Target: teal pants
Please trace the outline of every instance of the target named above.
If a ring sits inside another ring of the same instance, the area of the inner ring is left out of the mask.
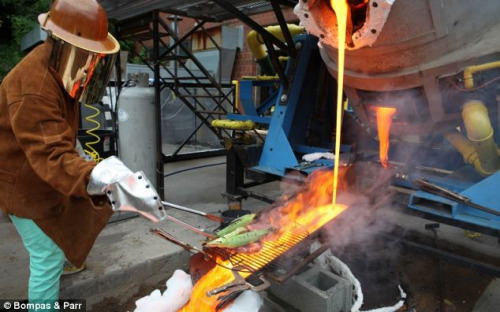
[[[65,259],[63,251],[37,226],[33,220],[17,217],[10,215],[11,220],[21,237],[24,245],[28,251],[30,256],[30,273],[28,289],[28,299],[30,303],[48,303],[52,307],[59,297],[60,279]],[[46,309],[40,311],[53,311],[53,309]]]

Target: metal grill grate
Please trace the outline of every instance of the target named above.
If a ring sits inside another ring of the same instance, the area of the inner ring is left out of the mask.
[[[243,253],[231,252],[225,249],[219,248],[207,248],[204,250],[214,256],[219,256],[226,260],[230,261],[233,267],[244,267],[250,272],[255,272],[261,270],[267,266],[272,266],[273,261],[297,245],[309,236],[309,232],[302,228],[294,227],[291,230],[283,234],[278,241],[264,241],[260,250],[254,253]]]

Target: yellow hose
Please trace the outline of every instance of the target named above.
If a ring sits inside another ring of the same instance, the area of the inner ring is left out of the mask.
[[[100,114],[100,110],[97,108],[93,106],[88,104],[83,104],[85,105],[85,107],[93,109],[95,112],[95,114],[86,117],[85,119],[91,123],[95,125],[92,129],[89,129],[85,132],[89,135],[94,137],[96,141],[86,142],[85,144],[86,150],[84,147],[84,152],[92,157],[93,161],[97,163],[101,161],[102,160],[99,153],[91,146],[100,142],[100,137],[94,133],[93,132],[93,131],[98,130],[101,126],[99,122],[94,119],[92,118],[94,118]]]

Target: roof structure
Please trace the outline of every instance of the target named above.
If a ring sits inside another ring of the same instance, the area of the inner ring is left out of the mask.
[[[144,0],[140,1],[134,0],[99,0],[99,1],[108,14],[108,18],[120,21],[135,17],[156,10],[181,16],[210,21],[218,22],[234,18],[232,14],[217,4],[213,1],[185,0]],[[270,1],[264,0],[234,0],[230,3],[244,14],[248,15],[271,10],[271,6]]]

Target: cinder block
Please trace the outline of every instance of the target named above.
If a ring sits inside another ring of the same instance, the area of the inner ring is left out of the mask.
[[[351,310],[352,304],[352,292],[353,286],[345,279],[331,272],[315,266],[310,266],[310,268],[302,273],[294,276],[282,285],[273,284],[268,291],[274,296],[284,302],[303,312],[309,312],[313,311],[318,312],[347,312]]]

